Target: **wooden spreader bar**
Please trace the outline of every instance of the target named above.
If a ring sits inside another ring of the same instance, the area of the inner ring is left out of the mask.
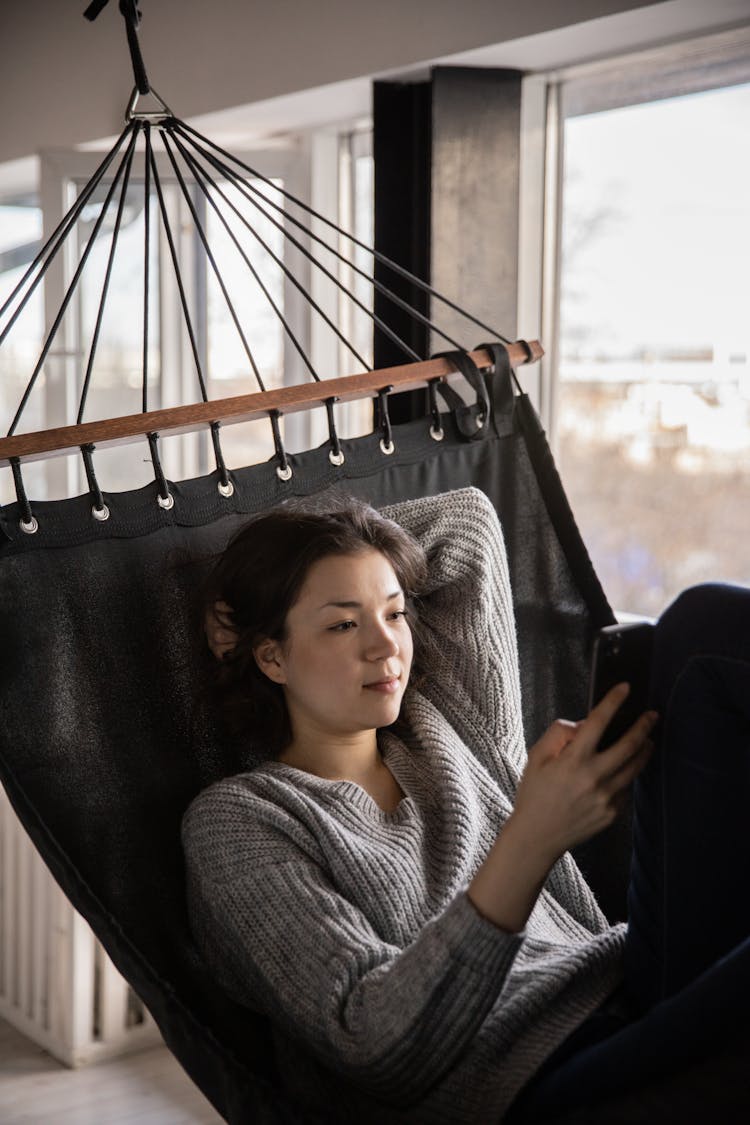
[[[279,389],[165,409],[0,438],[0,465],[7,465],[13,457],[34,461],[76,451],[83,445],[108,446],[137,441],[150,433],[177,434],[198,430],[216,421],[228,424],[264,418],[273,410],[289,413],[323,405],[327,399],[335,398],[342,402],[373,396],[387,385],[398,391],[420,388],[436,377],[446,381],[460,376],[446,358],[437,358],[334,379],[288,386]],[[545,354],[539,341],[513,343],[507,346],[513,367],[539,360]],[[482,349],[468,353],[480,368],[487,368],[492,362],[490,354]]]

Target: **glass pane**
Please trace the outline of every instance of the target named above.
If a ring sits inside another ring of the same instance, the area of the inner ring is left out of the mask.
[[[373,322],[371,316],[374,302],[373,273],[373,255],[342,236],[339,241],[339,250],[348,260],[335,266],[342,286],[356,298],[356,304],[342,289],[337,293],[338,323],[343,335],[365,362],[365,369],[371,369],[373,361]],[[365,246],[372,246],[374,241],[374,169],[371,134],[360,132],[343,136],[340,154],[339,183],[339,224],[343,230],[349,231]],[[348,403],[338,411],[340,436],[352,438],[373,432],[373,401],[368,398]],[[355,373],[363,369],[350,349],[342,343],[339,347],[339,374],[343,376]]]
[[[87,422],[138,413],[143,409],[143,378],[145,217],[143,183],[131,182],[128,188],[95,351],[82,421]],[[117,189],[87,260],[77,288],[80,344],[76,375],[77,392],[70,408],[77,415],[82,387],[89,361],[111,249],[119,194]],[[159,249],[158,229],[159,217],[157,202],[153,194],[150,201],[148,342],[146,406],[150,411],[162,406],[160,387]],[[140,487],[154,478],[145,438],[142,447],[132,444],[97,449],[95,465],[100,486],[107,491],[118,491]],[[77,228],[80,256],[89,242],[108,188],[100,186],[83,212]],[[87,488],[81,468],[80,490]],[[66,423],[77,420],[72,415]]]
[[[556,409],[556,439],[561,473],[576,517],[609,600],[619,610],[655,615],[685,586],[705,580],[750,581],[750,330],[748,326],[750,231],[750,86],[741,86],[568,119],[565,123],[565,157],[559,382]]]
[[[217,209],[206,203],[206,235],[220,275],[206,262],[208,381],[209,398],[222,398],[253,393],[261,389],[255,372],[256,368],[264,390],[279,388],[284,384],[284,275],[279,261],[283,261],[284,249],[283,216],[270,205],[284,202],[278,191],[260,181],[250,181],[250,196],[257,192],[258,207],[236,188],[224,182],[209,191]],[[273,436],[268,421],[229,425],[222,430],[222,449],[228,467],[237,467],[265,460],[274,454]],[[283,187],[279,179],[272,184]]]

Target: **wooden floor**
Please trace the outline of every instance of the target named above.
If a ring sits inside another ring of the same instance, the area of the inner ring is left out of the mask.
[[[158,1046],[116,1060],[103,1062],[75,1071],[69,1070],[0,1019],[0,1122],[4,1125],[148,1125],[219,1125],[223,1120],[188,1077],[165,1046]]]

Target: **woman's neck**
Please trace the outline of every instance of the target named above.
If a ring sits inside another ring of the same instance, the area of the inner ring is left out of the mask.
[[[318,741],[293,739],[292,743],[277,756],[279,761],[329,780],[351,780],[358,781],[377,775],[384,767],[377,743],[376,730],[363,732],[332,742],[330,737]]]

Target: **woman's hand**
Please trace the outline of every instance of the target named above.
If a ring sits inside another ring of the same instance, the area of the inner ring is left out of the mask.
[[[205,631],[208,645],[214,656],[218,659],[223,659],[225,655],[233,649],[237,639],[237,634],[232,624],[231,613],[231,607],[225,602],[220,600],[207,608],[204,620]]]
[[[527,766],[518,789],[512,818],[516,829],[528,836],[529,845],[545,853],[552,863],[566,851],[612,824],[621,810],[626,788],[645,766],[654,748],[648,737],[658,718],[655,712],[647,712],[613,745],[602,751],[596,748],[610,720],[628,695],[628,685],[621,684],[610,690],[585,720],[575,723],[557,720],[529,751]]]
[[[468,898],[482,915],[507,932],[519,932],[525,925],[551,867],[564,852],[611,824],[617,815],[624,791],[645,765],[653,749],[647,738],[658,717],[652,712],[645,713],[614,745],[599,753],[596,747],[610,720],[627,695],[627,685],[617,685],[582,722],[555,721],[530,751],[526,768],[518,788],[514,809],[467,889]]]

